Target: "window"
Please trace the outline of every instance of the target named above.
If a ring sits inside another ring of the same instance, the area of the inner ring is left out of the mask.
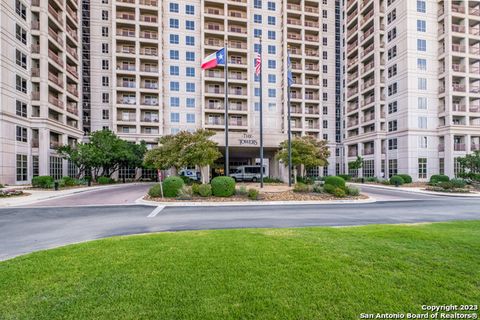
[[[185,10],[186,14],[189,15],[194,15],[195,13],[195,9],[194,5],[186,5]]]
[[[195,77],[195,68],[193,67],[187,67],[186,70],[186,76],[189,77]]]
[[[421,116],[418,119],[418,127],[422,129],[427,129],[427,117]]]
[[[276,89],[271,88],[269,89],[268,90],[268,96],[271,98],[275,98],[276,96]]]
[[[392,48],[388,49],[388,60],[390,60],[396,57],[397,55],[397,46],[393,46]]]
[[[388,77],[390,78],[397,75],[397,64],[395,64],[391,66],[388,69]]]
[[[23,93],[27,93],[27,80],[22,77],[18,75],[16,75],[16,90],[21,92]]]
[[[169,8],[170,12],[177,13],[179,12],[179,7],[178,3],[170,3]]]
[[[275,40],[276,38],[276,32],[274,31],[268,31],[268,39],[271,40]]]
[[[396,82],[388,86],[388,96],[391,96],[397,93],[398,87],[397,83]]]
[[[186,55],[186,61],[195,61],[195,53],[193,52],[188,52],[187,50]]]
[[[171,81],[170,84],[170,91],[174,91],[178,92],[180,89],[179,90],[180,85],[179,82],[175,81]]]
[[[109,35],[109,31],[108,27],[102,27],[102,36],[104,37],[108,37]]]
[[[268,83],[276,83],[276,75],[274,74],[269,74],[268,77]]]
[[[177,123],[181,120],[180,119],[179,113],[171,113],[171,115],[170,119],[172,123]]]
[[[427,177],[427,159],[425,158],[419,158],[418,161],[418,178],[421,179],[426,179]]]
[[[171,34],[170,37],[170,44],[179,44],[179,35],[175,34]]]
[[[262,16],[259,14],[255,14],[254,17],[254,23],[258,23],[261,24],[262,22]]]
[[[179,97],[170,97],[170,107],[179,107],[180,103],[180,101]]]
[[[195,44],[195,37],[191,36],[186,36],[186,45],[190,46],[194,46]]]
[[[268,60],[268,68],[271,69],[275,69],[276,67],[276,60]]]
[[[173,76],[178,76],[179,74],[179,67],[177,66],[170,66],[170,75]]]
[[[23,44],[27,44],[27,32],[22,27],[17,24],[16,27],[16,36],[17,40],[21,41]]]
[[[179,60],[179,51],[177,50],[170,50],[170,59],[173,60]]]
[[[391,178],[393,176],[398,174],[398,160],[396,159],[389,159],[388,164],[389,177]]]
[[[396,20],[396,9],[393,9],[392,11],[388,13],[387,18],[387,23],[389,24],[395,20]]]
[[[398,139],[396,138],[392,139],[389,139],[388,142],[388,150],[397,150],[398,146]]]
[[[426,40],[422,39],[417,39],[417,51],[420,51],[425,52],[426,50]]]
[[[102,93],[102,102],[105,103],[109,103],[109,97],[110,97],[109,93]]]
[[[186,98],[186,107],[189,108],[195,108],[196,102],[195,103],[195,98]]]
[[[109,78],[106,76],[102,76],[102,86],[107,87],[109,86]]]
[[[419,145],[418,143],[419,148],[425,149],[428,148],[428,137],[424,136],[420,136],[419,139]]]
[[[268,25],[276,25],[276,18],[272,16],[268,16]]]
[[[102,109],[102,119],[105,120],[109,120],[110,116],[109,118],[109,111],[108,109],[104,109],[103,111]]]
[[[107,43],[102,43],[102,53],[107,54],[109,53],[109,44]]]
[[[16,115],[19,116],[26,118],[27,116],[27,104],[21,101],[16,100]]]
[[[16,50],[16,64],[24,69],[27,69],[27,55],[21,51],[17,49]]]
[[[268,10],[273,11],[277,10],[276,9],[276,5],[275,2],[269,1],[267,5],[268,6]]]
[[[16,0],[15,2],[15,6],[16,12],[23,20],[26,20],[27,16],[26,17],[27,13],[26,7],[20,0]]]
[[[109,70],[109,61],[107,60],[102,60],[102,70]]]
[[[49,161],[50,176],[55,180],[57,180],[61,179],[63,175],[63,171],[62,158],[54,156],[50,156]]]
[[[194,21],[188,20],[186,22],[186,29],[189,30],[193,30],[195,29],[195,25]]]
[[[108,21],[108,11],[106,10],[102,10],[102,20],[104,21]]]
[[[417,68],[420,70],[426,70],[427,68],[427,63],[426,59],[420,58],[418,58],[417,61]]]
[[[398,127],[397,124],[397,120],[392,120],[394,121],[389,121],[388,124],[388,131],[390,132],[397,131]]]
[[[19,181],[27,181],[27,170],[28,166],[27,155],[20,154],[16,154],[16,180]]]
[[[268,54],[276,54],[276,46],[274,45],[268,45]]]
[[[16,126],[16,141],[23,142],[27,142],[28,137],[27,136],[27,128],[19,126]]]
[[[67,163],[67,174],[69,177],[76,178],[76,177],[78,173],[78,168],[75,164],[75,163],[70,160],[68,160]]]
[[[420,32],[426,32],[426,21],[424,20],[417,20],[417,31]]]
[[[439,158],[439,174],[443,175],[444,173],[445,175],[445,159],[443,158]]]
[[[268,106],[268,111],[271,112],[275,112],[276,110],[276,104],[274,103],[269,103]]]
[[[421,90],[427,90],[427,79],[425,78],[418,78],[418,89]]]
[[[187,123],[193,123],[194,125],[195,121],[195,114],[188,113],[186,116]]]
[[[427,109],[427,98],[425,97],[418,97],[418,109]]]
[[[260,0],[255,0],[254,3],[254,8],[261,9],[262,7],[262,1]]]
[[[186,92],[195,92],[195,83],[186,83]]]
[[[363,167],[363,176],[366,177],[373,177],[374,175],[374,160],[365,160],[364,159],[362,169]]]
[[[322,10],[322,18],[327,19],[328,18],[328,14],[327,10]]]
[[[170,19],[169,22],[170,20],[169,26],[170,24],[170,28],[178,29],[179,27],[179,21],[178,19],[170,18]]]
[[[394,27],[394,28],[388,31],[388,36],[387,34],[388,42],[389,42],[394,39],[396,38],[397,32],[396,27]]]
[[[422,0],[417,0],[417,12],[424,13],[426,12],[426,1]]]
[[[39,176],[39,157],[38,155],[34,155],[33,157],[32,155],[32,177]]]
[[[254,29],[254,37],[257,38],[261,36],[262,34],[262,30],[260,29]]]
[[[398,110],[397,101],[394,101],[388,104],[388,112],[389,114],[396,113]]]

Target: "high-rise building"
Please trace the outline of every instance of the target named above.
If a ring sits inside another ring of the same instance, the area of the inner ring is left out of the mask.
[[[0,38],[1,55],[0,60],[1,79],[0,90],[0,184],[17,184],[28,183],[33,175],[50,175],[56,178],[66,175],[72,175],[75,169],[71,164],[57,156],[55,149],[60,145],[75,144],[83,135],[80,124],[79,112],[81,86],[79,33],[80,35],[79,4],[77,0],[36,0],[28,1],[18,0],[6,1],[2,0],[0,6],[2,26]]]
[[[364,160],[361,174],[366,177],[384,177],[406,172],[417,180],[426,179],[433,174],[443,173],[452,176],[458,173],[456,158],[479,148],[480,130],[480,89],[479,67],[480,51],[480,3],[476,1],[407,1],[391,0],[383,1],[367,0],[363,1],[349,0],[345,7],[346,53],[346,117],[345,158],[346,164],[360,155]]]
[[[293,80],[290,94],[292,135],[309,135],[329,141],[331,155],[328,167],[309,170],[312,175],[330,175],[348,172],[348,163],[361,155],[364,165],[358,174],[367,177],[387,177],[397,173],[408,173],[416,180],[424,180],[433,174],[444,173],[453,176],[458,173],[457,158],[480,148],[480,5],[477,1],[323,0],[190,0],[81,0],[2,0],[0,139],[0,184],[27,184],[34,175],[51,175],[55,178],[75,174],[76,168],[56,155],[55,148],[63,144],[73,144],[94,131],[107,129],[132,142],[146,141],[153,148],[159,136],[184,130],[209,129],[218,133],[213,138],[225,153],[225,122],[229,124],[230,167],[259,164],[260,94],[262,96],[265,155],[269,175],[285,178],[286,169],[273,158],[280,143],[287,138],[288,118],[287,59],[290,55]],[[201,71],[202,58],[226,46],[228,50],[228,85],[225,89],[224,67]],[[263,88],[255,74],[255,54],[260,48],[260,36],[262,40]],[[123,168],[119,174],[130,178],[136,175],[134,168]],[[224,160],[220,159],[212,170],[222,174]],[[229,115],[225,120],[226,93]]]

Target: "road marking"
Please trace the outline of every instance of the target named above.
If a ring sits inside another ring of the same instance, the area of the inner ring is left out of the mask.
[[[165,206],[159,206],[153,210],[147,217],[148,218],[153,218],[165,208]]]

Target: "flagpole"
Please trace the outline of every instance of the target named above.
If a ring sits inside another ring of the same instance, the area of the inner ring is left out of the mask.
[[[259,54],[260,64],[259,68],[260,68],[259,72],[260,92],[259,91],[260,97],[260,104],[259,108],[260,118],[260,187],[263,188],[264,186],[264,173],[263,171],[264,165],[263,161],[264,157],[263,134],[263,79],[263,75],[262,46],[262,37],[260,34],[259,38],[260,42],[259,47]]]
[[[288,109],[287,113],[288,131],[287,136],[288,134],[288,184],[290,188],[292,185],[292,163],[291,142],[291,105],[290,107],[291,101],[290,103],[291,98],[290,81],[289,79],[290,75],[290,71],[291,65],[289,53],[289,48],[287,48],[287,57],[288,61],[287,62],[288,66],[287,77],[287,105]]]
[[[228,101],[228,40],[225,40],[225,49],[224,51],[225,55],[224,59],[225,59],[224,69],[225,85],[224,83],[225,97],[225,101],[224,105],[225,109],[225,163],[224,168],[225,172],[224,174],[225,176],[229,176],[229,123],[229,117],[228,110],[229,106]]]

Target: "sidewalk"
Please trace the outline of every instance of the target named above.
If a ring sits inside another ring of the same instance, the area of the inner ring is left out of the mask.
[[[24,187],[17,187],[19,188],[13,186],[8,189],[19,189],[29,194],[30,195],[24,196],[19,196],[7,198],[0,198],[0,208],[7,207],[11,207],[28,205],[46,200],[55,199],[66,197],[74,194],[90,192],[100,190],[125,186],[134,183],[129,183],[123,184],[102,185],[100,186],[83,187],[60,190],[57,191],[53,190],[42,190],[28,189]]]
[[[480,198],[480,192],[462,193],[455,193],[441,192],[429,191],[422,188],[416,187],[400,187],[388,186],[384,185],[370,184],[352,183],[348,182],[348,184],[354,185],[361,188],[363,186],[381,189],[414,193],[443,196],[454,197],[463,197]]]

